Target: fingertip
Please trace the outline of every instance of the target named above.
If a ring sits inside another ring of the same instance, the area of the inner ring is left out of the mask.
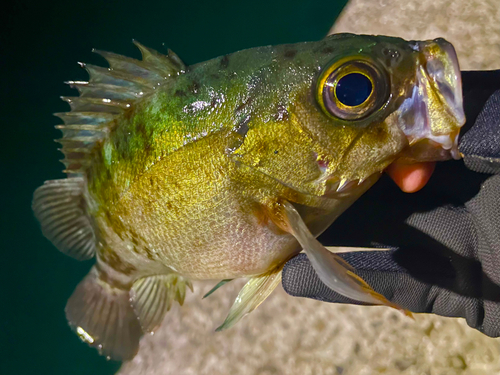
[[[425,186],[429,180],[435,168],[435,162],[428,162],[409,164],[404,164],[396,162],[388,167],[386,171],[391,178],[403,192],[410,193],[417,192]]]

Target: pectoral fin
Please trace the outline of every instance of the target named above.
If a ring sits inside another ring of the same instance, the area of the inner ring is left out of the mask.
[[[77,177],[65,179],[46,181],[43,185],[36,190],[34,194],[32,207],[37,218],[40,222],[43,234],[56,246],[59,251],[78,260],[85,260],[93,258],[96,252],[95,245],[96,241],[93,229],[89,218],[86,213],[84,196],[83,192],[84,188],[84,179]]]
[[[223,324],[216,329],[217,332],[231,327],[247,314],[251,312],[261,304],[271,293],[277,286],[281,279],[283,265],[270,272],[250,279],[240,291]]]
[[[354,300],[366,303],[378,305],[386,305],[402,311],[407,315],[412,315],[388,300],[382,295],[376,292],[362,279],[354,273],[354,269],[340,257],[330,252],[315,239],[298,213],[291,203],[285,202],[283,207],[289,231],[298,241],[305,251],[312,266],[323,283],[336,292]]]

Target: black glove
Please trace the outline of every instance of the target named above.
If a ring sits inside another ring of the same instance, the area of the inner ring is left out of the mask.
[[[452,317],[464,317],[469,325],[492,337],[500,336],[500,89],[500,71],[485,72],[463,72],[464,101],[467,120],[459,146],[465,160],[438,163],[433,176],[425,188],[414,194],[404,194],[386,177],[379,182],[334,223],[319,239],[324,245],[362,246],[371,247],[377,246],[394,249],[387,251],[345,253],[340,255],[355,268],[357,273],[377,291],[392,301],[413,312],[423,312]],[[334,292],[323,284],[316,275],[305,254],[300,254],[285,265],[282,278],[283,287],[288,294],[330,302],[351,303],[355,302]]]

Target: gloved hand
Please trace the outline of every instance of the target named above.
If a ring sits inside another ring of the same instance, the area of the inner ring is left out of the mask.
[[[500,336],[500,89],[500,71],[485,72],[463,72],[464,100],[467,122],[458,145],[464,160],[439,163],[430,181],[424,189],[414,194],[401,193],[388,178],[382,179],[333,224],[319,239],[324,245],[360,246],[371,247],[378,246],[393,249],[388,251],[346,253],[341,256],[356,269],[357,273],[378,292],[410,311],[430,313],[452,317],[464,317],[469,325],[490,336]],[[357,303],[332,291],[319,280],[305,254],[300,254],[285,265],[282,276],[283,287],[289,295],[313,298],[328,302]]]

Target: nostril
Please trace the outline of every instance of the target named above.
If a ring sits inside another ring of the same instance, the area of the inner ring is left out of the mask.
[[[443,38],[440,37],[435,39],[432,41],[439,45],[443,48],[447,47],[448,46],[453,46],[448,41]]]

